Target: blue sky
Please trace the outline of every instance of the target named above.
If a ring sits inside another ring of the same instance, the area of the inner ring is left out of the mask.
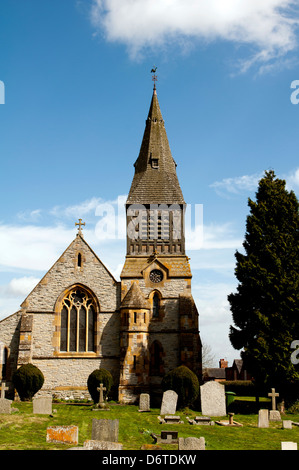
[[[125,256],[123,204],[133,177],[133,165],[138,155],[152,93],[151,67],[157,66],[157,92],[180,183],[192,217],[187,243],[193,275],[193,293],[200,315],[201,338],[213,350],[216,366],[219,358],[227,358],[230,364],[240,354],[229,345],[228,328],[232,321],[226,296],[236,288],[234,252],[242,249],[249,197],[254,198],[258,182],[265,170],[272,169],[298,194],[299,182],[299,107],[290,95],[296,91],[290,84],[299,79],[298,62],[298,41],[299,1],[275,0],[209,0],[133,0],[63,0],[2,0],[0,8],[0,80],[5,88],[5,103],[0,105],[1,204],[0,223],[0,319],[16,311],[24,298],[76,236],[75,222],[81,217],[86,223],[84,230],[85,239],[117,278]],[[203,208],[203,241],[196,236],[201,233],[201,219],[196,232],[195,215]],[[120,228],[112,234],[105,232],[106,220]],[[104,220],[100,214],[106,206],[114,209]]]

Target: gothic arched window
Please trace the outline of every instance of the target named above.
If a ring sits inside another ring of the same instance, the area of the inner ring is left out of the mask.
[[[87,291],[80,287],[75,287],[63,298],[61,311],[60,348],[60,352],[93,352],[95,349],[95,343],[94,338],[95,334],[96,314],[96,306],[92,297]]]
[[[156,292],[153,297],[153,316],[154,318],[158,318],[159,317],[160,309],[160,299],[158,294]]]

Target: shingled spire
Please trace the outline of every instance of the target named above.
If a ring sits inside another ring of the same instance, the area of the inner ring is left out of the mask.
[[[134,164],[135,172],[128,198],[126,204],[185,204],[183,196],[178,180],[176,172],[176,164],[172,156],[157,96],[156,87],[154,87],[152,98],[142,142],[138,158]]]

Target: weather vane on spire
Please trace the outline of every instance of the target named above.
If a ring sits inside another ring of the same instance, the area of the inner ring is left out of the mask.
[[[156,86],[156,81],[158,80],[156,75],[155,74],[155,73],[157,69],[157,68],[155,65],[151,70],[152,75],[153,73],[152,79],[154,82],[154,89]]]

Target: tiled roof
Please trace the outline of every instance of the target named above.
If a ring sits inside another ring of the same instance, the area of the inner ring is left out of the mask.
[[[158,257],[159,262],[163,264],[168,271],[169,277],[175,277],[190,278],[192,277],[190,265],[187,256],[180,256],[166,257],[160,256],[162,257]],[[132,257],[128,256],[125,261],[123,269],[120,276],[122,278],[140,277],[141,279],[143,276],[143,272],[152,262],[152,258],[142,257]]]

